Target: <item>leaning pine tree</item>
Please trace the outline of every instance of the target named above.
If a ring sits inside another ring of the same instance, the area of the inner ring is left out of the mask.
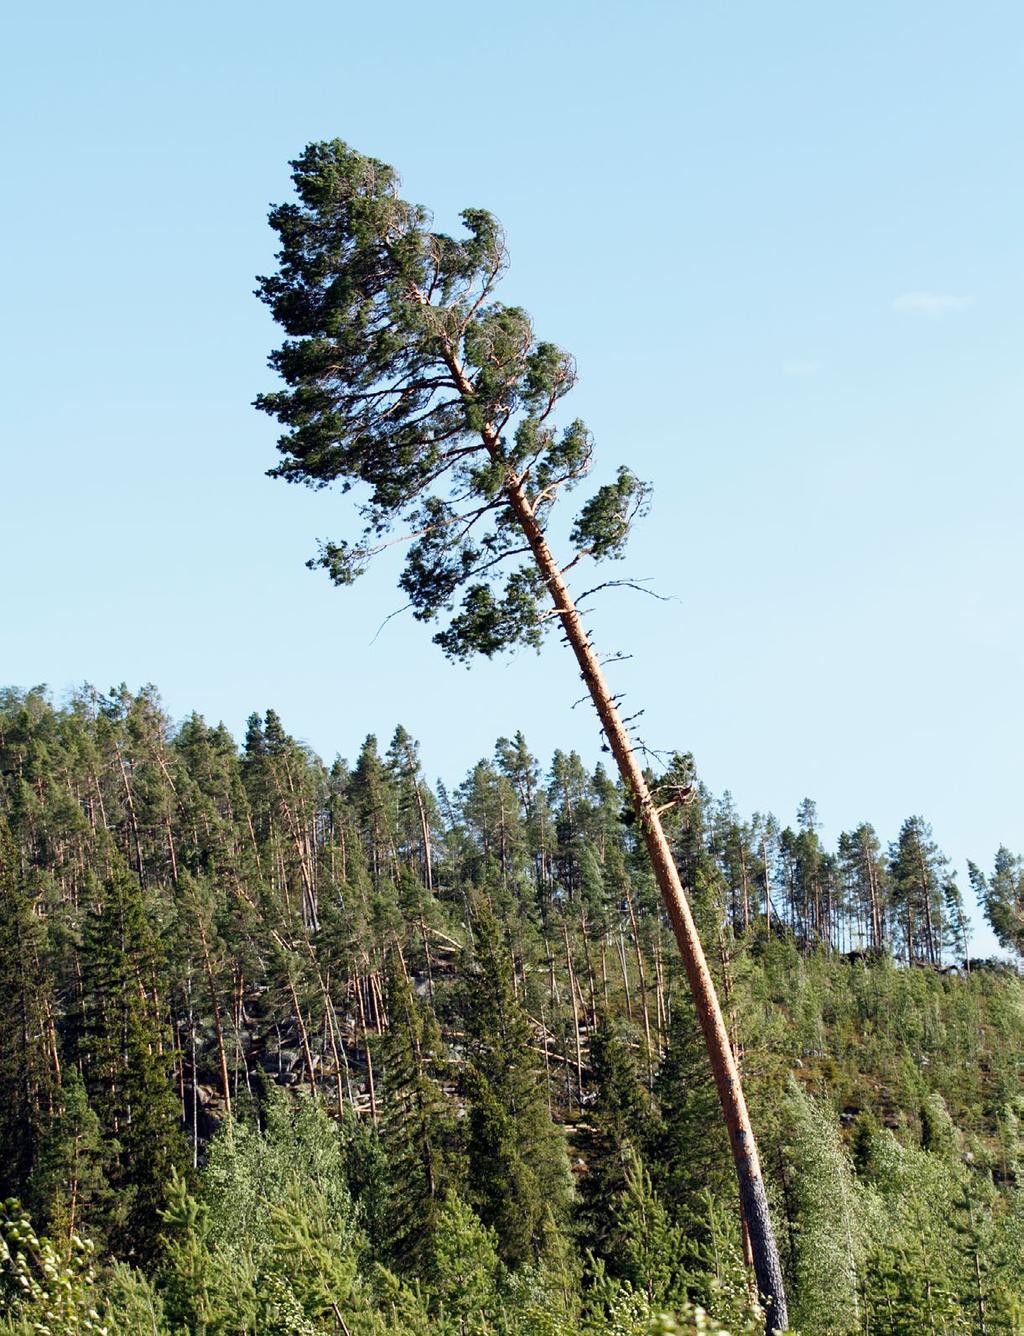
[[[337,585],[351,584],[375,555],[398,541],[409,545],[400,584],[417,620],[444,623],[433,638],[451,658],[493,654],[520,644],[539,646],[546,628],[557,622],[571,646],[627,789],[681,950],[731,1140],[759,1290],[766,1303],[769,1332],[788,1326],[782,1277],[754,1138],[733,1052],[685,893],[653,799],[571,592],[569,577],[586,561],[620,556],[634,518],[645,509],[648,488],[625,466],[583,504],[571,529],[572,555],[558,560],[545,537],[552,507],[589,474],[594,441],[581,420],[556,428],[555,409],[576,381],[573,359],[552,343],[537,340],[528,313],[494,299],[508,260],[501,225],[483,209],[462,212],[463,237],[433,231],[429,212],[400,198],[398,177],[390,167],[334,141],[310,145],[292,167],[298,201],[275,207],[269,218],[281,241],[278,273],[260,280],[259,294],[289,337],[269,360],[287,386],[256,401],[284,426],[275,476],[316,487],[357,485],[363,528],[359,540],[325,542],[311,565],[325,568]]]

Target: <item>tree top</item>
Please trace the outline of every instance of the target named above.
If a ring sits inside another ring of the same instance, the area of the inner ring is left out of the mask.
[[[577,379],[573,358],[553,343],[537,339],[527,312],[496,300],[495,291],[508,263],[504,234],[498,221],[483,209],[465,209],[459,238],[434,230],[428,210],[401,199],[394,169],[335,140],[311,145],[291,164],[297,199],[272,209],[269,221],[281,240],[276,274],[259,278],[258,293],[289,337],[269,358],[286,387],[257,397],[256,406],[280,420],[284,430],[277,444],[283,458],[270,475],[316,487],[360,485],[356,504],[363,528],[357,540],[326,540],[310,566],[324,568],[338,585],[352,583],[375,555],[396,542],[408,545],[400,584],[417,619],[428,622],[452,614],[434,639],[452,657],[494,653],[519,643],[539,645],[546,620],[539,604],[545,590],[509,501],[510,489],[519,489],[542,528],[558,494],[577,485],[590,471],[594,441],[581,420],[556,428],[554,410]],[[572,553],[562,573],[581,560],[621,556],[632,519],[644,508],[648,489],[625,467],[583,505],[571,530]]]

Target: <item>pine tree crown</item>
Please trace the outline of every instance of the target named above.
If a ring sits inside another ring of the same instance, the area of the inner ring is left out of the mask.
[[[273,208],[268,219],[281,240],[278,273],[260,278],[257,292],[289,337],[269,358],[287,387],[258,397],[255,406],[280,420],[282,461],[269,474],[315,487],[360,485],[361,537],[326,541],[309,566],[323,568],[339,586],[354,582],[372,558],[396,542],[408,544],[400,585],[417,620],[428,622],[452,614],[434,638],[450,658],[489,655],[522,643],[539,646],[547,621],[539,609],[544,587],[508,500],[509,487],[521,489],[542,528],[559,493],[577,485],[591,470],[592,435],[578,418],[559,430],[552,416],[577,379],[573,358],[553,343],[537,339],[529,314],[494,297],[508,260],[503,228],[481,208],[462,211],[462,237],[435,231],[428,211],[401,198],[394,169],[337,141],[310,144],[292,164],[297,200]],[[585,557],[598,560],[622,555],[632,520],[646,507],[648,487],[624,466],[582,506],[570,531],[574,554],[565,569]]]

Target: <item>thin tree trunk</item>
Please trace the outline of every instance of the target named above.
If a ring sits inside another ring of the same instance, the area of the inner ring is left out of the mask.
[[[545,1070],[545,1087],[547,1099],[548,1117],[552,1118],[552,1106],[549,1045],[546,1021],[543,1004],[541,1002],[540,1013]]]
[[[248,1060],[243,1039],[242,1027],[244,1019],[244,976],[239,970],[234,991],[232,1013],[232,1019],[235,1037],[234,1072],[233,1088],[236,1099],[238,1091],[238,1068],[241,1061],[248,1092],[252,1096],[252,1086]]]
[[[191,978],[189,984],[189,1016],[192,1086],[192,1150],[193,1168],[198,1168],[198,1088],[196,1038],[196,1032],[191,991]]]
[[[223,1032],[220,1003],[205,930],[202,920],[202,911],[197,902],[196,907],[197,926],[209,992],[218,1054],[218,1062],[226,1114],[229,1119],[232,1112],[229,1076]]]
[[[129,781],[128,775],[119,743],[115,742],[115,752],[118,762],[124,789],[136,856],[136,868],[140,883],[144,885],[144,871],[140,832],[136,811]]]
[[[355,989],[358,1013],[363,1045],[367,1064],[367,1082],[371,1117],[375,1126],[378,1120],[374,1076],[372,1060],[366,1025],[366,1017],[360,981],[357,977]]]
[[[561,998],[554,966],[554,955],[545,931],[543,940],[549,969],[549,992],[556,1017],[561,1007]]]
[[[771,903],[769,869],[768,860],[767,841],[762,838],[762,851],[764,871],[765,905],[767,938],[771,939]]]
[[[511,471],[504,482],[505,497],[529,544],[580,669],[627,791],[631,794],[641,833],[681,952],[731,1142],[743,1211],[749,1230],[758,1289],[766,1306],[766,1332],[788,1328],[788,1316],[780,1260],[773,1232],[755,1139],[732,1048],[699,936],[657,808],[578,611],[519,479]],[[501,449],[497,433],[489,427],[484,430],[492,454],[499,456]],[[473,390],[455,363],[463,391],[471,399]]]
[[[309,1040],[307,1028],[300,1007],[294,982],[289,978],[288,987],[302,1044],[304,1059],[307,1071],[311,1097],[315,1100],[317,1095],[317,1090],[314,1065]]]
[[[632,941],[637,964],[646,1049],[648,1077],[648,1089],[653,1088],[654,1077],[651,1032],[647,980],[634,905],[628,882],[625,887],[625,897],[630,920]]]
[[[169,816],[165,818],[165,825],[169,855],[171,865],[172,879],[173,883],[177,886],[178,880],[178,872],[175,848],[171,824]]]
[[[659,1061],[661,1054],[661,1050],[668,1027],[668,1020],[665,999],[664,975],[661,942],[661,924],[659,919],[655,926],[654,958],[655,968],[656,998],[656,1009],[659,1044]]]
[[[624,936],[620,925],[618,937],[618,954],[628,1018],[632,1023],[633,1014],[624,943]]]
[[[918,859],[922,881],[922,905],[925,928],[925,947],[927,963],[932,964],[939,964],[935,943],[931,907],[931,891],[930,880],[924,859],[919,846],[918,853]]]
[[[419,920],[419,925],[426,969],[429,999],[432,1007],[435,1000],[433,974],[428,931],[425,919],[421,913]]]
[[[45,995],[43,1004],[46,1030],[46,1039],[48,1055],[52,1066],[55,1087],[59,1089],[62,1084],[62,1073],[56,1029],[52,1008],[49,1000]],[[52,1093],[50,1099],[50,1110],[52,1113]]]
[[[587,929],[587,924],[584,912],[581,907],[580,920],[580,928],[588,979],[588,989],[590,1001],[589,1022],[592,1025],[596,1024],[597,1009],[595,977],[591,949]]]
[[[880,948],[882,944],[882,931],[879,902],[877,873],[869,854],[865,853],[865,859],[867,866],[870,905],[871,927],[871,947]]]
[[[181,1040],[181,1022],[179,1018],[175,1017],[174,1025],[175,1049],[180,1104],[181,1108],[181,1122],[184,1126],[187,1122],[187,1110],[185,1090],[185,1059],[184,1050]]]
[[[344,1099],[342,1079],[342,1066],[339,1048],[339,1038],[336,1033],[332,1006],[327,996],[325,1008],[325,1023],[327,1030],[334,1063],[337,1106],[337,1114],[340,1119],[343,1115],[344,1109]]]
[[[563,920],[563,930],[567,969],[573,1016],[577,1080],[577,1100],[578,1108],[582,1111],[583,1103],[583,1073],[580,1028],[576,997],[577,991],[575,973],[571,955],[570,944],[567,924]]]
[[[262,875],[262,862],[260,856],[258,843],[253,824],[251,813],[247,809],[246,814],[247,826],[251,841],[255,860],[258,872]]]
[[[421,831],[422,853],[426,888],[432,895],[433,889],[433,874],[432,845],[429,825],[418,780],[414,786]]]
[[[377,1033],[381,1035],[388,1026],[388,1020],[381,987],[379,971],[375,971],[368,977],[376,1020]]]

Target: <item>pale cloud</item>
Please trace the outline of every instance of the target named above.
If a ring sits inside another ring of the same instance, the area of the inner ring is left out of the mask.
[[[796,377],[805,377],[813,375],[817,372],[819,365],[816,361],[808,360],[802,361],[791,361],[783,364],[783,371],[785,375]]]
[[[969,306],[971,302],[970,298],[947,293],[924,291],[915,291],[899,295],[892,301],[892,309],[900,313],[921,314],[929,316],[937,316]]]

